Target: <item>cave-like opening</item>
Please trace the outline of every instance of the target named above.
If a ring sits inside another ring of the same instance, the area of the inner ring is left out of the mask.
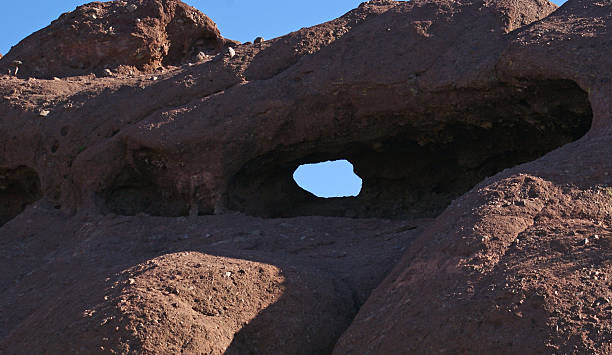
[[[501,84],[495,88],[460,90],[438,93],[441,97],[448,96],[448,104],[432,106],[424,118],[415,116],[412,112],[386,112],[370,119],[375,125],[366,132],[357,132],[352,139],[339,142],[332,139],[285,147],[268,153],[245,164],[232,180],[226,196],[226,206],[231,209],[262,217],[286,217],[306,215],[400,218],[407,217],[433,217],[440,213],[455,198],[463,194],[485,178],[508,168],[534,160],[555,149],[582,137],[591,127],[592,113],[587,94],[572,81],[562,80],[525,80],[517,84]],[[292,179],[292,174],[299,165],[336,159],[348,159],[355,165],[355,173],[364,179],[363,188],[358,197],[326,199],[317,197],[299,188]]]
[[[23,212],[26,206],[36,201],[42,197],[41,186],[39,177],[35,170],[25,166],[21,166],[14,169],[0,169],[0,226],[1,226]]]
[[[171,174],[168,170],[163,157],[150,149],[142,149],[133,153],[133,164],[124,167],[110,183],[100,194],[104,204],[103,210],[112,212],[119,215],[132,216],[143,214],[154,216],[163,216],[172,217],[185,216],[189,214],[189,197],[170,187],[174,186]]]

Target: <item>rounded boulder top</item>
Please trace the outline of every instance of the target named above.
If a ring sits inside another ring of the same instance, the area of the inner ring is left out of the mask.
[[[129,66],[145,72],[154,70],[162,66],[183,64],[200,52],[216,52],[223,48],[225,41],[214,22],[208,17],[196,9],[180,1],[174,0],[153,1],[149,0],[134,0],[128,1],[94,2],[77,7],[74,11],[63,14],[49,25],[27,37],[9,51],[0,62],[0,71],[6,72],[10,64],[19,59],[26,64],[20,69],[19,76],[47,78],[86,75],[91,73],[100,74],[107,68],[116,68],[120,66]]]

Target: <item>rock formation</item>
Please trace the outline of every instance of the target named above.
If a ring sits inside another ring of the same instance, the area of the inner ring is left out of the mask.
[[[199,51],[215,52],[224,46],[225,41],[213,21],[196,9],[181,2],[170,0],[130,0],[125,1],[95,2],[78,7],[73,11],[62,15],[49,26],[27,37],[8,53],[6,60],[21,59],[24,63],[20,77],[33,77],[46,78],[93,74],[102,75],[104,69],[115,69],[122,66],[127,71],[136,69],[147,71],[170,65],[178,65],[194,60]],[[6,72],[5,66],[0,66],[0,70]]]
[[[13,61],[22,61],[17,75],[0,75],[0,254],[0,308],[0,353],[38,353],[305,353],[606,353],[612,351],[609,254],[612,240],[612,51],[609,33],[611,2],[571,0],[560,8],[545,0],[453,1],[447,0],[369,1],[335,20],[252,45],[224,39],[210,18],[177,0],[144,0],[88,3],[28,37],[0,59],[0,73],[7,73]],[[320,199],[296,186],[291,174],[300,164],[347,158],[364,181],[362,193],[354,198]]]

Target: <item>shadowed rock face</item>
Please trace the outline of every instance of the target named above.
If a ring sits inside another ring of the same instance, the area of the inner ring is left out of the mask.
[[[110,350],[120,353],[176,352],[321,354],[330,353],[466,353],[609,352],[608,288],[612,274],[608,264],[612,225],[612,136],[610,3],[571,0],[560,9],[546,1],[369,1],[333,21],[258,43],[242,45],[223,39],[210,19],[179,1],[119,1],[83,5],[15,46],[0,62],[3,73],[20,61],[18,76],[0,75],[0,254],[0,290],[0,352],[86,352]],[[348,158],[363,181],[363,191],[356,198],[320,199],[298,188],[291,175],[300,164]],[[112,77],[96,78],[105,68],[116,68]],[[229,43],[236,49],[233,56],[221,48]]]
[[[19,167],[15,169],[0,169],[0,226],[21,213],[27,205],[38,200],[42,196],[41,191],[39,177],[35,171],[26,167]]]
[[[466,192],[483,179],[504,169],[533,160],[556,148],[582,137],[591,126],[592,114],[586,93],[572,81],[525,81],[516,86],[502,85],[492,88],[473,90],[452,90],[435,93],[430,99],[446,103],[424,112],[405,111],[384,113],[368,117],[369,123],[354,139],[282,147],[247,163],[231,182],[227,196],[229,208],[250,214],[268,217],[283,217],[312,214],[334,216],[402,218],[413,216],[433,217],[439,214],[452,200]],[[300,164],[347,158],[354,164],[356,173],[364,179],[361,195],[353,198],[327,199],[316,197],[298,187],[292,179],[293,172]]]

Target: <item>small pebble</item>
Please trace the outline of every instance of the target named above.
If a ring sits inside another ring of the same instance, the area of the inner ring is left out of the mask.
[[[104,73],[108,76],[112,76],[113,74],[111,70],[107,68],[108,69],[104,69]]]
[[[226,272],[225,275],[225,277],[229,277],[227,278],[231,277],[232,273],[230,272]]]
[[[138,6],[137,8],[137,5],[133,4],[130,4],[128,7],[128,11],[132,12],[136,10],[137,10]]]
[[[41,110],[39,113],[40,116],[43,117],[47,117],[50,113],[50,111],[48,110]]]
[[[230,56],[230,58],[233,58],[236,54],[235,50],[231,47],[228,47],[228,52]]]
[[[205,53],[201,52],[200,51],[197,55],[197,59],[199,62],[204,61],[207,57]]]
[[[158,77],[156,76],[154,76],[150,79],[153,81],[157,81],[158,79]]]
[[[135,279],[131,278],[130,277],[128,281],[130,285],[134,284],[136,282]]]

